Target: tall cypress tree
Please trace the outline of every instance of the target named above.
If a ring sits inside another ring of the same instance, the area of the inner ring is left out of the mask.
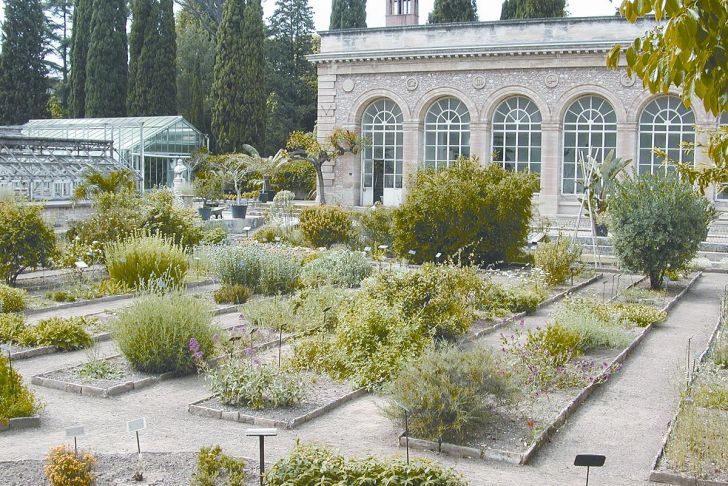
[[[268,154],[284,146],[290,133],[295,130],[309,132],[313,130],[316,117],[316,73],[313,64],[305,58],[313,52],[313,37],[314,29],[313,12],[307,0],[277,0],[275,10],[269,22],[271,38],[268,51],[269,71],[269,90],[274,96],[275,102],[270,104],[266,141]]]
[[[501,20],[514,19],[530,19],[543,18],[566,17],[566,0],[504,0],[502,7]]]
[[[44,59],[46,36],[46,21],[41,0],[6,0],[4,14],[5,18],[2,29],[2,51],[0,55],[0,124],[22,124],[33,118],[42,118],[48,115],[48,89],[47,69]]]
[[[91,22],[91,31],[86,70],[86,90],[85,111],[87,117],[120,117],[126,115],[126,104],[128,79],[126,22],[127,18],[126,0],[93,0],[93,10]]]
[[[434,23],[465,22],[477,21],[478,19],[476,0],[435,0],[433,11],[429,14],[428,23]]]
[[[141,116],[147,114],[153,90],[152,75],[150,68],[154,69],[153,65],[148,65],[149,55],[145,56],[145,47],[151,40],[155,45],[157,41],[157,32],[156,25],[157,15],[156,2],[152,0],[134,0],[132,4],[132,23],[129,35],[129,57],[127,111],[129,116]]]
[[[68,108],[70,61],[71,35],[71,27],[75,0],[44,0],[49,32],[48,33],[51,45],[51,50],[59,61],[57,62],[46,59],[50,72],[58,74],[60,79],[56,86],[56,90],[63,112],[67,114]]]
[[[248,0],[247,4],[242,0],[226,0],[222,21],[218,30],[217,47],[212,99],[213,99],[213,131],[217,139],[219,149],[223,151],[240,150],[245,143],[259,148],[264,146],[268,96],[265,80],[265,59],[264,46],[266,35],[262,8],[260,0]]]
[[[366,28],[366,0],[332,0],[332,10],[330,18],[330,30],[346,29],[351,28]]]
[[[157,23],[159,36],[155,56],[155,63],[154,78],[155,84],[153,110],[153,115],[177,115],[176,100],[176,55],[177,47],[173,0],[159,0]]]
[[[199,20],[186,9],[182,9],[177,18],[177,111],[181,114],[196,127],[206,133],[212,133],[210,100],[215,62],[215,40],[201,24]]]
[[[76,0],[74,6],[72,36],[71,47],[71,69],[69,81],[69,105],[68,109],[69,115],[74,118],[83,118],[85,115],[85,107],[86,71],[90,33],[90,28],[92,12],[93,0]]]

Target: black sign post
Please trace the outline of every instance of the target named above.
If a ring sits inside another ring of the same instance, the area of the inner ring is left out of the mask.
[[[259,428],[257,429],[247,429],[245,433],[247,437],[248,436],[257,436],[259,439],[259,456],[260,478],[260,486],[264,486],[264,475],[265,469],[264,456],[265,452],[264,445],[264,441],[265,437],[277,436],[277,428]]]
[[[588,486],[589,482],[589,473],[591,467],[601,467],[604,465],[606,458],[604,455],[588,454],[581,454],[576,456],[574,461],[574,465],[580,467],[587,467],[586,486]]]

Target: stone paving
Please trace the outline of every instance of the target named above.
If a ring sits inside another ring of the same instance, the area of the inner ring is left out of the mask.
[[[655,329],[628,360],[622,370],[586,402],[529,466],[517,466],[467,459],[460,459],[413,451],[412,455],[428,457],[461,471],[473,485],[584,485],[585,471],[571,466],[575,453],[604,453],[608,459],[604,468],[592,471],[591,485],[646,485],[649,469],[677,404],[687,341],[692,337],[692,348],[697,355],[704,347],[718,318],[721,294],[728,281],[728,275],[706,274],[673,310],[667,321]],[[92,398],[39,387],[32,387],[46,405],[41,429],[0,433],[0,461],[42,458],[50,447],[65,441],[64,427],[79,422],[85,425],[87,433],[81,440],[81,445],[100,453],[133,452],[137,446],[134,438],[125,432],[125,421],[142,416],[148,419],[148,429],[142,433],[141,442],[143,450],[159,452],[194,452],[204,445],[219,443],[229,453],[252,458],[257,456],[257,440],[243,436],[246,425],[192,416],[186,412],[187,404],[209,395],[202,377],[192,376],[166,382],[113,399]],[[350,455],[403,455],[404,451],[396,446],[397,430],[378,412],[381,398],[367,395],[293,431],[279,431],[279,437],[266,441],[267,460],[274,461],[288,452],[297,439],[329,444]],[[28,382],[33,374],[86,361],[86,353],[82,351],[40,357],[18,362],[16,366]],[[97,345],[102,356],[117,353],[113,341]],[[67,309],[75,315],[80,309]],[[0,485],[4,477],[0,467]]]

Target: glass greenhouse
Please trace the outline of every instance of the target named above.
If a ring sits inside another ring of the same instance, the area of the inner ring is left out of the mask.
[[[119,164],[134,169],[141,181],[141,186],[146,189],[162,186],[171,186],[174,175],[173,170],[177,160],[189,158],[192,152],[207,145],[208,141],[207,137],[181,116],[160,116],[155,117],[101,118],[33,120],[22,126],[22,136],[34,139],[72,140],[79,141],[111,142],[113,149],[110,156]],[[69,155],[84,155],[77,152]]]

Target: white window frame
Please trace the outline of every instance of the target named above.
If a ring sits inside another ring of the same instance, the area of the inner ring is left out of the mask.
[[[540,173],[542,156],[542,132],[541,128],[542,120],[541,112],[532,100],[525,96],[517,95],[503,100],[498,106],[493,116],[491,153],[492,161],[501,165],[504,169]]]
[[[425,114],[424,131],[424,164],[425,168],[439,169],[448,167],[460,157],[470,157],[470,113],[466,105],[457,98],[449,96],[437,100],[432,103]]]

